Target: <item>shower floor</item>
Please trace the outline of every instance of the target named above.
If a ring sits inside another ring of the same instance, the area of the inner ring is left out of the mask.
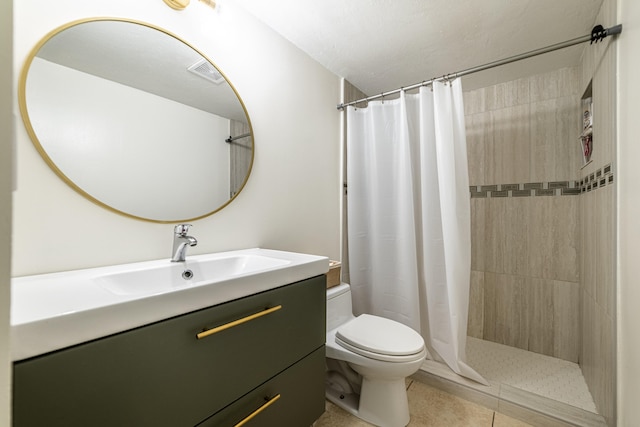
[[[487,380],[504,384],[526,391],[594,413],[598,412],[578,364],[512,347],[474,338],[468,336],[467,343],[467,363],[471,366]]]
[[[467,342],[467,364],[472,367],[490,383],[489,387],[478,384],[454,374],[446,365],[430,360],[425,361],[421,369],[416,375],[417,379],[481,404],[527,421],[534,425],[564,425],[603,426],[605,421],[598,413],[579,366],[575,363],[484,340],[468,337]]]

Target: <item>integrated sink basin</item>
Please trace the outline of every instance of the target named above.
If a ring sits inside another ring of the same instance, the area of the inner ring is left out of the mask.
[[[188,259],[184,262],[173,263],[164,263],[158,266],[147,266],[118,273],[106,274],[95,278],[96,282],[105,289],[117,295],[151,295],[159,293],[170,292],[199,285],[212,283],[222,280],[273,269],[290,265],[292,261],[285,259],[253,254],[239,254],[197,259]]]
[[[12,359],[16,361],[113,334],[292,283],[327,272],[329,268],[329,261],[327,257],[255,248],[210,254],[188,256],[186,262],[172,262],[168,259],[16,278],[12,279],[11,327],[12,340]]]

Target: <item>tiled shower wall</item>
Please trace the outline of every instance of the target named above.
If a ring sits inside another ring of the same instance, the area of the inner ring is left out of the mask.
[[[576,362],[580,359],[579,221],[580,190],[578,181],[581,159],[578,137],[581,130],[580,89],[580,69],[566,68],[552,72],[467,92],[465,98],[472,223],[472,276],[468,333],[472,336]]]
[[[585,48],[581,67],[556,71],[465,93],[465,98],[472,218],[472,274],[468,329],[469,335],[550,355],[579,363],[599,413],[604,416],[609,425],[615,425],[616,331],[615,242],[616,70],[615,39],[608,38],[603,42]],[[581,126],[580,99],[590,85],[593,99],[593,152],[590,163],[583,165],[578,138]],[[606,27],[616,24],[616,0],[604,0],[596,22]]]
[[[615,276],[616,254],[616,224],[615,220],[616,188],[616,61],[615,38],[609,38],[585,50],[582,62],[581,87],[586,88],[592,82],[594,146],[592,161],[580,171],[580,178],[586,178],[583,183],[586,191],[581,194],[579,208],[581,240],[579,262],[580,280],[582,284],[580,298],[582,323],[581,354],[580,366],[599,412],[603,415],[610,426],[616,425],[615,401],[616,379],[616,280]],[[596,22],[606,27],[617,24],[616,0],[604,0]],[[605,177],[608,168],[610,174]]]

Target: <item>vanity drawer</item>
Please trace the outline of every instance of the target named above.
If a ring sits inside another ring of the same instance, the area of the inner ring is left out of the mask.
[[[326,299],[324,275],[108,337],[14,364],[13,418],[15,427],[31,426],[136,426],[194,426],[322,346],[325,340],[325,307]],[[249,317],[250,319],[201,339],[195,337],[205,330]],[[263,316],[264,309],[279,307]]]
[[[275,426],[298,427],[308,427],[320,417],[325,410],[325,351],[323,346],[285,371],[258,387],[229,406],[197,426],[200,427],[232,427],[246,420],[248,427],[270,427]]]

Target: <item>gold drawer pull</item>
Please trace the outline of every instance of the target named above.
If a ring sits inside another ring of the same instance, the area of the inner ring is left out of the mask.
[[[244,323],[266,315],[274,312],[281,309],[282,305],[276,306],[237,320],[233,321],[217,327],[201,332],[197,334],[197,338],[201,339],[211,335]]]
[[[278,400],[281,396],[282,395],[278,394],[272,398],[260,407],[245,418],[234,426],[235,427],[240,427],[242,426],[267,408]]]

